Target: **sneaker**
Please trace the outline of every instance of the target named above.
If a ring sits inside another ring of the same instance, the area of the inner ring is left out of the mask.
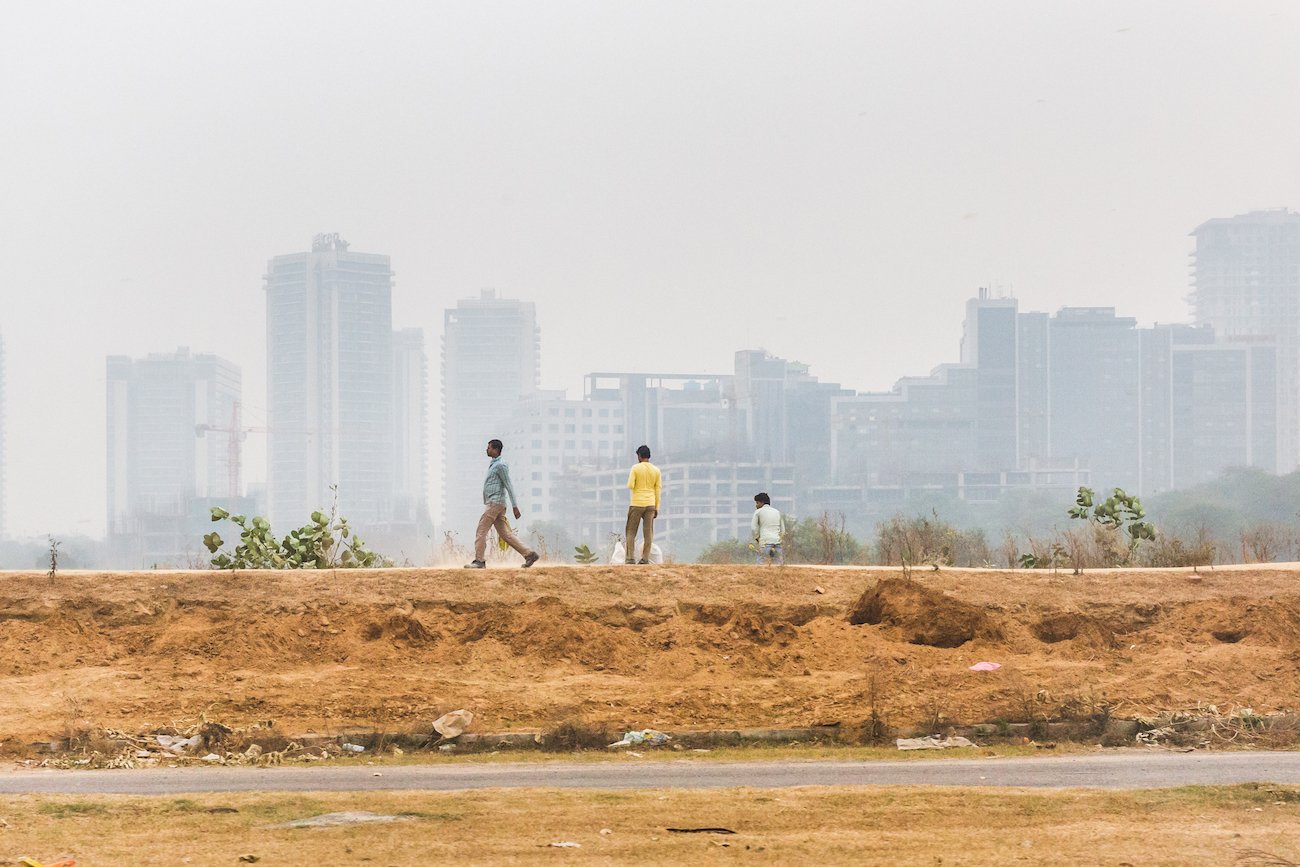
[[[649,565],[649,561],[646,559],[641,559],[637,561],[638,565]]]
[[[536,552],[532,552],[525,557],[522,568],[529,568],[539,560],[541,556]]]
[[[629,558],[625,560],[625,564],[628,565],[635,565],[636,563],[635,559],[631,558]]]
[[[462,568],[471,569],[485,569],[486,565],[485,561],[475,560],[466,565]]]

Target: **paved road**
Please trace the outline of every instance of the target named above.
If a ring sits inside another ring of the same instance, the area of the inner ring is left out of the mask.
[[[553,787],[566,788],[680,788],[914,785],[942,785],[988,787],[1095,787],[1116,789],[1263,782],[1300,784],[1300,752],[1191,754],[1134,753],[1032,758],[941,759],[908,761],[831,761],[713,762],[701,760],[659,761],[616,760],[608,763],[452,764],[396,766],[355,766],[258,768],[222,767],[96,771],[24,771],[0,773],[0,794],[53,793],[157,795],[206,792],[271,791],[459,790],[489,788]]]

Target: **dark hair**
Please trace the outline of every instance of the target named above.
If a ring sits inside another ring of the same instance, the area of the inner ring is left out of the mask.
[[[636,455],[641,459],[649,459],[651,456],[651,451],[647,445],[641,445],[636,450]]]
[[[770,505],[771,501],[770,496],[765,492],[760,492],[753,497],[756,502],[760,502],[766,505]]]
[[[503,444],[501,440],[497,439],[491,439],[488,444],[491,447],[498,451],[498,453],[503,452]]]

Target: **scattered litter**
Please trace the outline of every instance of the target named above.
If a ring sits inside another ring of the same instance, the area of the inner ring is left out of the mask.
[[[711,833],[718,834],[733,835],[737,833],[733,830],[721,827],[705,827],[683,828],[671,828],[666,828],[667,832],[676,833]]]
[[[438,751],[448,752],[456,749],[456,744],[445,744],[437,747]]]
[[[155,735],[155,741],[164,749],[174,753],[179,753],[197,747],[200,743],[202,739],[200,735],[195,735],[191,737],[187,738],[169,735]]]
[[[638,758],[644,757],[642,753],[634,751],[630,751],[625,754],[631,757]]]
[[[244,751],[244,756],[250,758],[256,758],[262,755],[263,749],[259,744],[253,743]]]
[[[366,811],[346,811],[323,814],[296,820],[273,826],[275,828],[301,828],[330,827],[355,824],[406,821],[413,820],[414,816],[402,816],[379,814]]]
[[[612,829],[607,828],[603,828],[598,832],[602,835],[612,835],[613,833]]]
[[[824,594],[825,590],[820,586],[815,586],[813,592],[820,594]]]
[[[383,773],[379,772],[375,772],[371,774],[374,777],[381,777]]]
[[[351,743],[342,743],[341,748],[345,751],[355,753],[361,753],[365,751],[365,747],[364,746]]]
[[[260,856],[250,853],[241,855],[238,857],[238,861],[242,863],[255,863],[260,860]]]
[[[993,671],[1002,667],[1000,663],[985,661],[980,661],[969,667],[969,670],[974,671]]]
[[[615,748],[636,745],[660,746],[671,740],[671,736],[658,730],[649,729],[637,731],[630,731],[625,733],[620,741],[609,744],[608,748]]]
[[[218,806],[214,807],[206,808],[206,812],[212,814],[232,814],[240,811],[236,808],[225,806]]]
[[[896,740],[897,749],[902,750],[940,749],[960,747],[973,747],[977,745],[963,737],[958,736],[952,737],[942,737],[938,735],[932,735],[928,737],[899,739]]]
[[[30,857],[21,857],[17,863],[23,867],[75,867],[76,863],[75,859],[68,858],[46,864]]]
[[[559,848],[581,848],[581,844],[573,841],[558,841],[547,844],[548,847]]]
[[[434,730],[445,739],[451,739],[459,736],[473,724],[474,714],[468,710],[460,709],[445,714],[437,719],[433,724]]]

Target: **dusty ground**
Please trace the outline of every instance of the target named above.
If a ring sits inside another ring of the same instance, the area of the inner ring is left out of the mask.
[[[1150,865],[1291,865],[1300,861],[1300,791],[1273,785],[1133,792],[999,792],[953,789],[835,789],[597,792],[535,790],[434,794],[196,795],[188,798],[64,797],[0,799],[0,864],[28,855],[47,863],[62,855],[75,857],[79,865],[238,865],[240,855],[258,856],[258,864],[404,865],[443,864],[706,864],[719,863],[961,865],[993,864]],[[325,813],[360,810],[411,817],[401,822],[325,828],[274,828],[280,824]],[[671,833],[666,828],[727,828],[735,834]],[[580,848],[550,848],[552,842],[576,842]]]
[[[911,725],[942,717],[961,722],[1088,715],[1107,703],[1118,716],[1206,704],[1251,706],[1259,713],[1300,707],[1300,566],[1086,573],[962,570],[915,573],[911,584],[896,570],[692,566],[536,568],[529,570],[411,570],[257,573],[183,572],[0,574],[0,750],[90,727],[135,731],[207,717],[236,727],[273,719],[279,732],[328,731],[345,726],[424,730],[441,712],[462,707],[475,711],[478,731],[545,729],[567,722],[606,724],[613,729],[860,724],[874,707],[892,725]],[[997,672],[972,673],[967,666],[985,659],[1004,664]]]

